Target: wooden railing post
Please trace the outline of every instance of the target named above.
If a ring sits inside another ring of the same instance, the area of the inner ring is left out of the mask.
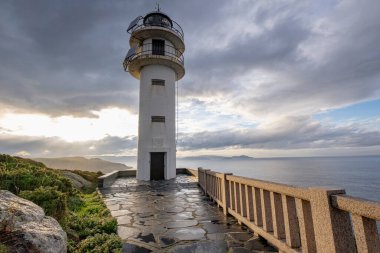
[[[346,194],[344,189],[333,189],[313,188],[309,188],[313,223],[314,227],[315,237],[317,252],[342,253],[352,253],[356,252],[355,241],[353,234],[349,213],[345,212],[333,207],[331,204],[330,195]]]
[[[203,173],[202,169],[203,171],[202,167],[198,167],[198,184],[202,187],[200,188],[204,190],[203,181],[204,177]]]
[[[228,183],[226,176],[228,175],[232,175],[232,173],[222,173],[223,175],[223,177],[221,181],[222,191],[222,201],[223,207],[222,205],[224,215],[226,215],[228,214],[228,210],[230,198],[230,195]]]
[[[208,196],[208,186],[209,184],[207,176],[207,172],[211,170],[207,169],[207,171],[205,168],[204,173],[204,182],[205,180],[204,187],[205,187],[204,192],[205,190],[205,195]]]

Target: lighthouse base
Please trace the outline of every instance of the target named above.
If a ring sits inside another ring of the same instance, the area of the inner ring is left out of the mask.
[[[158,149],[153,149],[143,153],[141,151],[138,155],[137,173],[136,178],[139,180],[149,181],[150,180],[166,180],[171,179],[176,177],[176,159],[175,152],[171,152],[170,150]]]

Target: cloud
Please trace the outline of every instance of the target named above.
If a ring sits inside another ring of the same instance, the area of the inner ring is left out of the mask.
[[[68,142],[56,137],[45,138],[39,137],[4,135],[0,135],[0,141],[1,145],[0,149],[0,153],[4,153],[18,155],[22,154],[35,157],[78,156],[95,155],[118,154],[135,154],[135,150],[137,143],[137,138],[133,136],[120,137],[108,136],[100,140],[95,141],[73,142]]]
[[[367,120],[363,122],[353,122],[343,123],[339,125],[326,123],[322,124],[317,121],[307,117],[286,117],[275,121],[262,123],[254,129],[228,129],[213,131],[200,131],[193,133],[183,133],[179,135],[179,151],[212,149],[219,150],[226,150],[231,148],[238,149],[276,150],[315,149],[380,147],[380,133],[379,129],[374,130],[365,126],[373,124]],[[102,139],[96,141],[68,142],[56,137],[44,138],[40,137],[18,136],[3,134],[0,137],[0,153],[5,153],[18,155],[22,154],[34,157],[75,156],[83,156],[90,155],[94,156],[115,155],[135,155],[137,144],[137,136],[118,137],[114,136],[108,136]],[[374,119],[376,124],[380,119]]]
[[[357,147],[379,145],[378,128],[355,124],[344,125],[316,121],[313,117],[317,113],[369,100],[380,98],[380,22],[377,11],[380,7],[380,1],[298,1],[294,0],[278,1],[257,1],[237,0],[232,6],[230,1],[175,1],[163,0],[160,7],[184,27],[186,47],[185,57],[186,75],[180,82],[180,118],[183,127],[181,144],[184,149],[235,147],[243,147],[269,149],[347,147]],[[102,1],[38,1],[1,1],[0,6],[0,56],[3,61],[0,70],[0,112],[6,109],[16,112],[45,114],[54,117],[69,115],[76,117],[100,117],[92,112],[115,107],[138,113],[138,81],[122,70],[121,62],[128,49],[129,34],[124,33],[128,23],[138,15],[143,15],[155,7],[152,1],[113,1],[109,3]],[[58,138],[11,136],[6,129],[0,129],[0,138],[4,152],[16,153],[23,151],[32,154],[99,154],[129,152],[137,147],[135,137],[107,137],[99,141],[67,143]]]
[[[227,104],[221,104],[222,110],[226,110],[226,107],[234,108],[237,113],[248,115],[253,119],[282,116],[312,115],[328,109],[339,108],[350,104],[380,98],[380,63],[379,58],[380,22],[377,18],[376,10],[379,4],[372,1],[357,2],[353,1],[342,1],[333,6],[329,10],[319,11],[313,4],[285,5],[281,9],[271,8],[277,4],[264,4],[254,12],[256,25],[260,27],[258,32],[246,35],[236,36],[222,49],[213,50],[211,46],[190,59],[191,73],[188,82],[182,86],[183,94],[194,97],[198,96],[203,99],[222,95]],[[235,27],[234,34],[245,29],[241,27]],[[256,26],[249,19],[245,26]],[[241,6],[241,13],[244,13],[243,8],[252,9],[247,6]]]
[[[125,16],[135,15],[126,7],[126,3],[105,4],[101,1],[82,2],[70,1],[63,4],[59,1],[36,1],[32,2],[2,2],[1,7],[2,11],[1,29],[6,32],[1,34],[0,53],[1,58],[6,59],[0,70],[0,80],[1,88],[0,99],[1,103],[28,111],[47,113],[54,116],[67,115],[91,115],[91,111],[114,106],[126,108],[136,112],[138,88],[136,80],[122,70],[122,61],[126,51],[128,38],[124,30],[128,21]]]
[[[180,135],[180,146],[185,150],[208,149],[223,149],[232,147],[237,148],[274,149],[306,149],[346,147],[357,147],[380,146],[380,130],[372,131],[370,130],[364,131],[360,125],[354,124],[338,126],[334,125],[323,125],[319,122],[307,117],[287,117],[271,122],[267,122],[260,125],[255,129],[240,129],[242,130],[229,129],[218,131],[206,131],[194,133],[188,133]]]
[[[185,56],[187,75],[181,82],[181,96],[209,97],[213,95],[222,95],[241,111],[254,115],[270,113],[292,115],[307,114],[379,97],[379,30],[380,23],[376,11],[379,4],[373,1],[356,2],[352,1],[318,4],[312,2],[288,1],[238,1],[233,6],[227,1],[215,1],[201,2],[194,1],[163,1],[162,8],[177,20],[184,28],[187,47]],[[6,60],[0,70],[0,103],[28,111],[47,113],[54,116],[66,115],[87,116],[93,111],[108,107],[121,107],[137,112],[138,82],[122,71],[121,62],[128,48],[129,35],[124,32],[126,26],[134,17],[153,9],[154,4],[149,1],[114,2],[106,4],[102,1],[68,1],[64,3],[53,1],[16,2],[1,2],[1,30],[0,57]],[[264,73],[267,80],[257,79],[257,73]]]

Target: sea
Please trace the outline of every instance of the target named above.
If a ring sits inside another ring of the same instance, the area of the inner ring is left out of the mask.
[[[220,172],[229,172],[240,176],[304,187],[311,187],[315,186],[322,187],[336,187],[345,189],[347,194],[352,196],[380,202],[380,156],[358,156],[356,157],[314,157],[292,158],[258,158],[250,159],[228,158],[188,159],[177,159],[177,168],[184,167],[195,168],[200,167]],[[377,226],[378,234],[380,234],[380,222],[377,222]]]
[[[230,159],[226,158],[222,159],[201,159],[200,161],[195,159],[177,159],[177,167],[186,167],[195,168],[200,167],[220,172],[229,172],[235,175],[243,176],[268,181],[305,187],[311,187],[315,186],[322,187],[336,187],[346,189],[346,194],[380,202],[380,156],[359,156],[357,157],[314,157],[292,158],[278,158]]]
[[[380,156],[358,156],[354,157],[313,157],[291,158],[276,158],[222,157],[203,157],[177,158],[177,168],[196,168],[200,167],[220,172],[229,172],[241,176],[292,185],[306,187],[311,187],[315,186],[322,187],[334,187],[346,189],[346,194],[371,200],[380,202]],[[127,161],[117,161],[136,168],[136,163],[135,158]]]

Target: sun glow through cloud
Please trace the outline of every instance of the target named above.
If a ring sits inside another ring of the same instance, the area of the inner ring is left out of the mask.
[[[79,118],[71,116],[64,116],[52,118],[44,114],[29,114],[7,113],[0,115],[0,131],[13,135],[31,136],[52,137],[58,137],[69,142],[95,140],[99,140],[107,136],[114,136],[121,137],[129,135],[137,135],[137,123],[138,125],[137,115],[133,114],[126,110],[117,108],[111,108],[92,112],[99,117],[95,118]]]

